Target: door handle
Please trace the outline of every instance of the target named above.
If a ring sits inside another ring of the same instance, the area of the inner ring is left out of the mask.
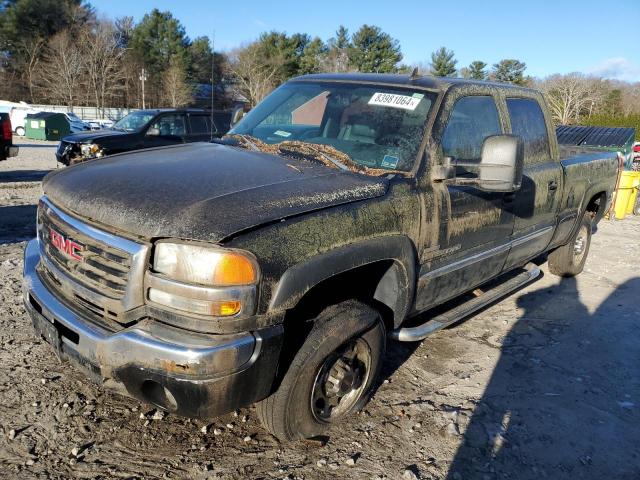
[[[548,189],[549,191],[553,191],[557,190],[558,186],[558,185],[557,181],[553,180],[548,183]]]

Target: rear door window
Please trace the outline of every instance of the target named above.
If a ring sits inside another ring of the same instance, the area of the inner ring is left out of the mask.
[[[210,119],[205,115],[190,115],[189,120],[190,118],[191,135],[203,135],[210,134]]]
[[[452,157],[456,160],[465,161],[479,161],[483,142],[489,136],[503,134],[498,111],[493,96],[468,96],[459,99],[455,104],[443,135],[442,142],[443,153],[445,157]]]
[[[536,100],[525,98],[506,98],[507,106],[511,122],[512,133],[521,137],[524,142],[524,148],[525,164],[541,163],[550,161],[550,152],[548,134],[544,116],[539,104]]]

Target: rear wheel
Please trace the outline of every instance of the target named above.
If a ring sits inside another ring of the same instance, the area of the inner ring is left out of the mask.
[[[15,130],[16,135],[23,136],[25,135],[25,131],[24,127],[18,126]]]
[[[549,270],[554,274],[563,277],[571,277],[577,275],[582,272],[588,255],[592,232],[592,225],[593,217],[590,212],[585,212],[578,229],[569,242],[551,252],[548,257]]]
[[[327,308],[315,319],[313,328],[302,346],[295,356],[277,391],[257,405],[258,416],[265,428],[282,441],[308,438],[326,433],[332,425],[343,421],[359,410],[366,404],[374,386],[385,350],[386,331],[379,313],[367,305],[354,301],[347,301]]]

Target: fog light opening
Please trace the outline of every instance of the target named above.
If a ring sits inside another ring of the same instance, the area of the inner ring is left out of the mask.
[[[141,387],[141,391],[146,401],[164,410],[175,412],[177,409],[177,402],[174,396],[168,389],[157,382],[152,380],[145,380]]]

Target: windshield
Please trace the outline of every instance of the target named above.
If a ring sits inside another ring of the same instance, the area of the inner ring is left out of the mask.
[[[136,131],[140,129],[144,126],[154,117],[155,113],[149,112],[140,111],[131,113],[124,117],[114,124],[113,128],[117,130],[132,131]]]
[[[358,166],[378,170],[409,171],[413,166],[424,132],[426,121],[435,95],[424,91],[379,85],[365,86],[358,83],[305,82],[288,82],[276,90],[250,112],[230,131],[230,135],[247,135],[267,144],[318,144],[338,151],[347,156]]]

